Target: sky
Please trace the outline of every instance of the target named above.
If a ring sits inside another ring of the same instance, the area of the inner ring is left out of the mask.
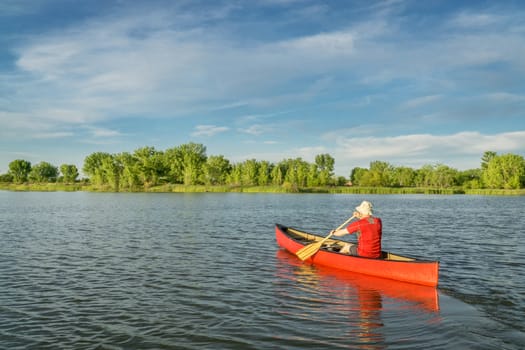
[[[461,170],[479,168],[484,151],[525,155],[525,1],[445,1],[393,0],[389,1],[237,0],[135,0],[1,0],[0,5],[0,173],[7,173],[9,163],[16,159],[28,160],[34,165],[44,160],[54,165],[75,164],[81,170],[85,157],[95,152],[121,153],[149,145],[160,151],[191,142],[205,144],[208,156],[222,155],[234,163],[252,159],[275,162],[296,157],[313,163],[316,155],[329,153],[335,160],[335,175],[348,177],[353,167],[369,167],[371,161],[384,161],[396,166],[419,167],[442,164]]]

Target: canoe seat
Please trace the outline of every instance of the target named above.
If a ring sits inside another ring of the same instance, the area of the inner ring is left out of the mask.
[[[333,252],[339,252],[342,248],[342,246],[336,243],[337,244],[331,244],[323,245],[322,249]]]

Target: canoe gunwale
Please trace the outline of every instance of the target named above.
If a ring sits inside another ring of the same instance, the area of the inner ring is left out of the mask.
[[[352,256],[353,258],[362,259],[374,260],[393,261],[399,262],[422,263],[427,263],[440,262],[437,260],[431,260],[408,256],[399,255],[386,251],[382,251],[382,258],[371,258],[359,256]],[[305,246],[309,243],[303,240],[297,239],[288,233],[289,230],[293,233],[301,235],[305,235],[305,237],[313,237],[313,239],[308,239],[311,243],[319,241],[325,237],[318,235],[299,230],[295,228],[285,226],[280,224],[275,225],[280,228],[288,237],[296,242]],[[329,239],[325,242],[329,244],[344,243],[349,243],[342,240],[334,239]],[[336,251],[331,251],[325,248],[324,246],[319,249],[330,253],[343,255],[344,256],[349,256],[346,254],[340,253]],[[395,257],[394,259],[389,259],[388,257],[389,255]]]

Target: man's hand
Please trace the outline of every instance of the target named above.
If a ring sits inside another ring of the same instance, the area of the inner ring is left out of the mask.
[[[337,230],[333,230],[332,233],[335,236],[341,236],[347,233],[346,228],[342,228],[344,229]]]

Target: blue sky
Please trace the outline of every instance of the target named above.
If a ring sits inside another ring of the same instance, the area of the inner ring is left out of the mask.
[[[117,153],[152,145],[160,151],[189,142],[204,143],[208,155],[223,155],[234,163],[249,159],[276,161],[299,157],[312,163],[316,154],[328,153],[335,158],[337,175],[348,176],[354,166],[366,167],[375,160],[416,168],[426,164],[445,164],[461,170],[478,168],[484,151],[525,155],[525,4],[521,1],[326,1],[292,0],[224,1],[24,0],[1,0],[0,11],[0,173],[6,172],[12,160],[46,161],[56,165],[75,164],[81,169],[85,156],[98,151]]]

